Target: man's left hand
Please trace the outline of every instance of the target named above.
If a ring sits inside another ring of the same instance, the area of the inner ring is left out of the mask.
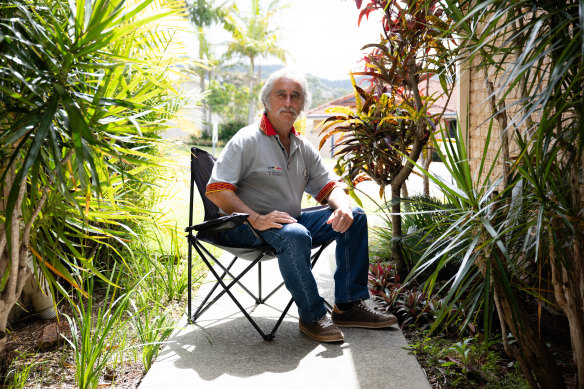
[[[334,231],[341,233],[345,233],[349,229],[353,222],[353,216],[352,212],[350,208],[339,208],[335,209],[328,219],[326,224],[330,224]]]

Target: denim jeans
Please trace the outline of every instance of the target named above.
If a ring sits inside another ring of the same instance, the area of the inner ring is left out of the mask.
[[[315,322],[326,314],[324,299],[319,295],[316,282],[310,267],[311,248],[336,239],[336,269],[334,274],[335,288],[335,303],[351,302],[369,298],[369,294],[367,286],[369,262],[367,218],[362,209],[355,207],[353,211],[354,220],[349,230],[342,234],[335,231],[326,222],[333,211],[329,208],[304,212],[297,218],[297,223],[285,224],[279,229],[270,229],[259,232],[260,236],[275,249],[280,271],[286,287],[291,294],[298,308],[300,318],[305,322]],[[222,233],[222,239],[234,245],[245,247],[253,247],[261,244],[246,225],[242,225]]]

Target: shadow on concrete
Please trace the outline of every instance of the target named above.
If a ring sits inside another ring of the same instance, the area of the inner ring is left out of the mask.
[[[212,381],[224,375],[236,377],[249,377],[266,373],[284,373],[297,369],[301,361],[315,350],[320,344],[309,339],[299,332],[296,320],[287,319],[282,324],[277,332],[275,340],[270,342],[264,341],[244,317],[239,317],[232,320],[215,325],[202,327],[195,325],[185,329],[183,333],[178,333],[159,356],[159,359],[164,359],[165,354],[173,354],[173,363],[176,368],[183,369],[193,369],[202,380]],[[335,358],[343,355],[346,344],[324,344],[322,349],[315,355],[319,358]],[[257,323],[263,328],[271,328],[276,323],[276,319],[257,318]]]
[[[140,385],[140,389],[161,388],[218,388],[254,389],[261,388],[289,389],[321,387],[382,389],[429,389],[430,385],[414,356],[403,348],[408,344],[398,327],[379,330],[343,328],[345,343],[329,344],[316,342],[304,335],[298,328],[298,315],[294,304],[278,330],[274,341],[266,342],[226,295],[198,320],[196,325],[188,325],[184,316],[181,322],[183,327],[175,331],[160,353],[156,361]],[[283,287],[267,305],[256,306],[244,293],[236,292],[240,301],[264,331],[270,332],[291,296]],[[316,277],[321,295],[331,302],[334,294],[333,275],[335,263],[331,250],[318,263]],[[281,278],[276,264],[267,268],[265,273],[269,282],[279,282]],[[211,284],[204,284],[196,295],[198,299]]]

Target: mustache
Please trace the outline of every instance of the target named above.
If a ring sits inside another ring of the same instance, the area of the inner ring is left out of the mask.
[[[281,113],[291,113],[295,115],[299,115],[299,112],[295,109],[291,107],[289,108],[281,108],[278,110],[278,114]]]

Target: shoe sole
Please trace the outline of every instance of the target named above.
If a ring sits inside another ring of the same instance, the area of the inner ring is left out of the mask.
[[[397,319],[385,322],[349,322],[351,321],[343,322],[335,322],[333,319],[333,323],[338,327],[349,327],[364,328],[375,329],[391,327],[398,323]]]
[[[344,336],[341,332],[340,336],[332,336],[332,335],[327,337],[325,336],[317,336],[313,334],[303,327],[299,326],[300,331],[304,333],[305,335],[314,340],[321,342],[332,343],[343,342],[344,340]]]

